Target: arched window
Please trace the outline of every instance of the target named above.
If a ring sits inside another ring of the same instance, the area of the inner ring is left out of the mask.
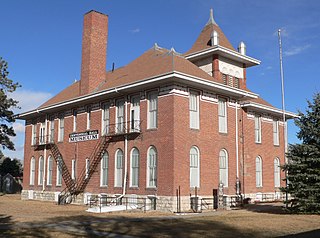
[[[60,155],[57,160],[57,167],[56,184],[57,186],[61,186],[62,184],[62,163]]]
[[[190,150],[190,187],[199,187],[200,185],[200,179],[199,166],[200,168],[199,159],[199,151],[197,147],[193,146]]]
[[[44,158],[41,156],[40,155],[39,162],[38,177],[38,185],[42,185],[43,184],[43,180],[44,166]]]
[[[52,185],[53,168],[53,158],[50,156],[49,155],[47,162],[47,185]]]
[[[274,186],[276,187],[280,187],[280,162],[279,158],[275,158],[274,161]]]
[[[262,187],[262,161],[261,157],[257,156],[259,157],[256,157],[256,187]]]
[[[219,153],[219,183],[222,183],[224,187],[228,187],[228,156],[227,151],[223,149]]]
[[[115,160],[115,187],[122,187],[123,179],[122,180],[123,174],[123,153],[121,149],[119,149],[116,151]]]
[[[157,152],[155,147],[151,146],[148,151],[147,166],[147,187],[156,187],[157,185]]]
[[[105,152],[102,157],[101,164],[101,174],[100,172],[101,179],[101,183],[100,181],[101,186],[107,186],[108,184],[108,169],[109,157],[108,152]]]
[[[130,165],[131,163],[130,180],[130,186],[133,187],[138,187],[139,185],[139,161],[140,159],[139,150],[135,148],[133,148],[131,152]]]
[[[34,185],[35,179],[35,159],[36,158],[32,157],[30,163],[30,185]]]

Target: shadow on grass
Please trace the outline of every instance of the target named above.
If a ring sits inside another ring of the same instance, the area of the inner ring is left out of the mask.
[[[258,203],[256,204],[247,204],[242,207],[246,210],[259,213],[278,214],[289,214],[291,213],[284,208],[282,203]]]
[[[105,218],[96,217],[88,215],[89,216],[58,217],[35,223],[28,223],[14,224],[9,217],[5,221],[7,225],[2,237],[51,237],[53,236],[62,237],[139,237],[144,238],[151,237],[226,237],[253,237],[260,237],[263,235],[258,231],[252,232],[245,232],[224,224],[220,222],[188,218],[189,219],[173,218],[129,218],[125,217]]]
[[[302,233],[295,234],[284,236],[278,237],[281,238],[311,238],[320,237],[320,229],[315,230],[306,232],[302,232]]]

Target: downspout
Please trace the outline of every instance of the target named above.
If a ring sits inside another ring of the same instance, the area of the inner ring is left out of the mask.
[[[236,136],[235,140],[236,142],[236,177],[238,181],[239,177],[239,153],[238,136],[238,101],[236,101],[236,123],[235,127],[236,126],[235,130]]]
[[[128,130],[128,113],[127,102],[127,98],[125,101],[125,133],[124,140],[125,138],[124,145],[124,153],[125,157],[124,170],[123,187],[123,192],[121,196],[122,197],[126,194],[127,178],[127,174],[128,156],[128,140],[127,136]]]
[[[236,99],[235,112],[236,121],[235,130],[235,134],[236,152],[236,194],[239,195],[240,193],[240,188],[239,171],[239,153],[238,130],[238,102]]]
[[[43,193],[45,191],[46,175],[46,164],[47,156],[46,154],[47,150],[46,146],[47,140],[46,142],[47,134],[47,117],[46,115],[45,121],[45,125],[44,129],[45,131],[43,137],[44,135],[44,144],[45,142],[44,149],[44,156],[43,171],[43,182],[42,189]]]

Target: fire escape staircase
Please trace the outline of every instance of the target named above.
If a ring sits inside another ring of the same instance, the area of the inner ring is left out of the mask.
[[[64,161],[63,157],[59,150],[58,146],[54,142],[52,136],[45,136],[34,138],[34,146],[39,149],[46,145],[51,150],[53,158],[54,158],[61,172],[64,181],[66,186],[61,192],[58,199],[58,204],[68,204],[75,200],[76,196],[85,191],[85,189],[102,158],[110,142],[122,140],[125,135],[128,139],[132,139],[137,137],[140,133],[140,126],[141,122],[140,121],[131,121],[127,123],[123,123],[115,125],[109,125],[104,133],[98,140],[89,158],[89,166],[85,165],[83,169],[78,177],[77,181],[73,179],[69,171],[67,166]],[[128,124],[129,131],[125,128]],[[113,128],[113,130],[109,129]]]

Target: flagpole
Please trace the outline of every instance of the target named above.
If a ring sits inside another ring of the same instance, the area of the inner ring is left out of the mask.
[[[284,146],[284,152],[285,164],[287,164],[288,163],[286,155],[287,151],[287,130],[285,114],[285,100],[284,81],[283,65],[282,54],[282,48],[281,33],[281,29],[278,29],[279,48],[280,67],[281,86],[282,102],[282,110],[284,127],[283,128]],[[288,191],[286,190],[286,208],[288,208]],[[287,174],[287,170],[285,173],[286,181],[286,187],[287,189],[288,183]]]

